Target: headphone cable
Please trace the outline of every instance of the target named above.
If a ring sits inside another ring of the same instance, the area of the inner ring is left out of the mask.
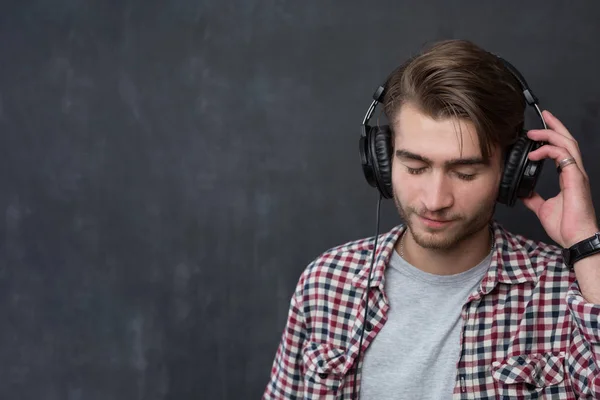
[[[369,271],[365,300],[365,309],[363,323],[361,329],[361,334],[359,343],[359,347],[357,356],[355,360],[356,366],[354,372],[352,400],[358,399],[356,392],[357,378],[360,361],[363,340],[365,328],[365,324],[367,323],[369,304],[369,292],[371,281],[371,277],[373,269],[376,252],[377,248],[377,244],[379,232],[380,212],[380,208],[382,197],[380,193],[378,200],[377,206],[376,223],[376,231],[374,239],[374,244]]]

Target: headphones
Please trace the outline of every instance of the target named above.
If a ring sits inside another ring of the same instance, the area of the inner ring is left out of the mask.
[[[389,199],[393,197],[391,166],[393,151],[391,140],[392,135],[389,125],[376,126],[372,127],[368,123],[378,103],[382,101],[386,86],[380,85],[373,95],[373,101],[369,107],[362,123],[359,150],[363,172],[368,183],[372,186],[377,188],[383,198]],[[532,141],[524,134],[520,134],[516,142],[507,150],[497,201],[510,207],[515,205],[517,198],[528,197],[532,194],[543,167],[544,159],[532,162],[528,157],[529,153],[542,146],[545,142]],[[516,68],[503,58],[496,56],[516,79],[519,82],[528,105],[534,107],[545,129],[547,127],[539,107],[537,98],[528,86],[524,78]]]

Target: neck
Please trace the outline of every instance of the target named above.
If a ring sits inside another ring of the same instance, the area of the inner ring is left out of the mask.
[[[490,233],[490,229],[488,225],[476,233],[460,242],[454,248],[442,250],[423,248],[415,242],[408,227],[396,245],[396,251],[400,254],[402,249],[403,257],[409,263],[415,267],[425,272],[438,275],[452,275],[467,271],[480,264],[483,259],[490,253],[493,240]]]

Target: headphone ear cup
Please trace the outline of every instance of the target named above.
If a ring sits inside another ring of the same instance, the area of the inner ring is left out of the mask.
[[[528,155],[533,146],[534,142],[525,135],[521,135],[517,140],[510,148],[507,152],[505,160],[504,169],[500,185],[497,202],[513,207],[518,197],[517,195],[522,192],[521,183],[526,166],[528,162]]]
[[[369,153],[371,157],[375,182],[377,187],[384,198],[389,199],[393,198],[392,179],[392,154],[393,150],[392,145],[392,134],[388,124],[371,128],[369,136],[370,139],[369,144],[370,149]]]

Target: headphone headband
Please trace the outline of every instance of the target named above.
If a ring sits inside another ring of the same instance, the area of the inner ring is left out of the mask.
[[[382,101],[384,93],[385,93],[385,89],[383,85],[380,85],[376,90],[372,96],[373,100],[367,111],[363,120],[363,125],[366,125],[367,123],[370,119],[375,109],[377,104]]]

